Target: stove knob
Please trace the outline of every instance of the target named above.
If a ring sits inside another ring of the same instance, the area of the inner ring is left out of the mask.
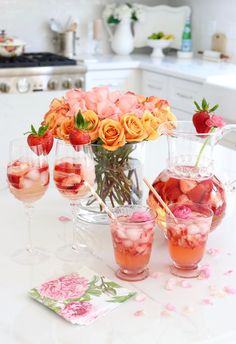
[[[78,78],[75,82],[75,87],[78,88],[82,88],[83,86],[84,81],[81,77],[79,80]]]
[[[0,92],[4,93],[8,93],[10,90],[10,86],[6,83],[0,83]]]
[[[64,89],[71,89],[72,87],[72,80],[71,79],[67,79],[63,81],[62,85]]]
[[[58,87],[58,81],[53,79],[49,80],[47,85],[49,90],[56,90]]]
[[[19,80],[18,81],[16,85],[19,92],[20,93],[26,93],[28,92],[30,88],[30,84],[26,78],[23,78]]]

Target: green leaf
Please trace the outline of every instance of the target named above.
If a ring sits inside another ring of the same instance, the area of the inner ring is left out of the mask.
[[[98,289],[88,289],[87,292],[87,294],[98,296],[100,296],[102,293],[102,291]]]
[[[201,107],[199,105],[195,100],[194,103],[196,107],[197,110],[200,111],[201,111]]]
[[[30,295],[34,298],[38,300],[41,300],[42,298],[40,294],[36,288],[34,288],[30,290]]]
[[[220,106],[217,104],[209,110],[209,114],[211,112],[213,112]]]
[[[120,288],[122,287],[118,284],[114,282],[106,282],[106,286],[107,285],[113,288]]]
[[[204,97],[202,100],[202,109],[204,110],[208,110],[209,106],[209,105]]]
[[[120,303],[122,303],[126,301],[130,298],[134,296],[136,294],[135,292],[131,292],[127,295],[121,296],[113,296],[111,300],[107,300],[107,302]]]
[[[31,125],[31,133],[36,136],[37,136],[37,132],[34,127],[35,126]]]

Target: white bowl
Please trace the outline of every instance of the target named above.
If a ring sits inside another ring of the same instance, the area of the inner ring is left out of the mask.
[[[164,56],[163,51],[163,49],[168,47],[169,46],[170,46],[173,41],[174,40],[151,39],[147,39],[147,45],[153,48],[153,52],[152,52],[151,56],[156,57],[162,57]]]

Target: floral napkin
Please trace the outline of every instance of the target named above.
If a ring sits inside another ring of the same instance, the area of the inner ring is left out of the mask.
[[[118,284],[108,279],[85,267],[83,267],[78,272],[67,275],[61,277],[44,283],[38,287],[34,288],[29,291],[31,297],[49,308],[68,321],[74,324],[85,325],[89,325],[97,319],[105,315],[110,311],[114,309],[119,305],[132,297],[136,294],[122,287]]]

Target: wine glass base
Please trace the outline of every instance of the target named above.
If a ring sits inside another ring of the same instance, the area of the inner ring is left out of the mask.
[[[124,271],[120,269],[118,269],[115,273],[118,278],[123,280],[132,282],[133,281],[140,281],[145,279],[149,276],[149,272],[148,268],[147,268],[142,271],[138,273],[133,273],[133,274],[127,271],[127,273]]]
[[[82,259],[87,257],[90,252],[90,251],[87,246],[79,246],[78,248],[74,248],[70,245],[66,245],[57,249],[56,254],[57,258],[64,261],[70,262],[77,261],[77,260],[82,258]]]
[[[172,275],[183,278],[197,278],[200,274],[200,270],[198,266],[194,269],[182,269],[177,267],[173,265],[170,266],[170,271]]]
[[[25,249],[19,249],[15,252],[13,253],[11,257],[13,261],[19,264],[28,265],[35,265],[40,263],[48,259],[50,256],[49,252],[46,251],[46,250],[36,247],[32,249],[23,248]]]

